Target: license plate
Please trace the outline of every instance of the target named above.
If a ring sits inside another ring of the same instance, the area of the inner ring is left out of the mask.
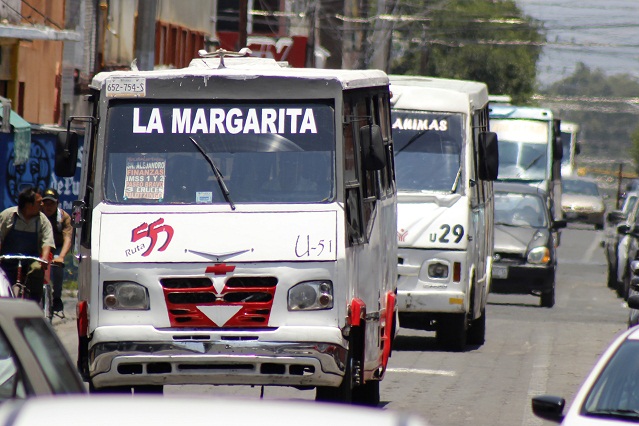
[[[495,278],[499,279],[503,279],[507,278],[508,274],[508,267],[506,266],[493,266],[492,269],[492,277]]]

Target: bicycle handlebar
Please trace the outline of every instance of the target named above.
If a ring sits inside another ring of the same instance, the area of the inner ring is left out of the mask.
[[[48,262],[38,257],[28,255],[18,254],[8,254],[4,255],[0,255],[0,261],[3,260],[32,260],[37,261],[43,264],[48,264]]]

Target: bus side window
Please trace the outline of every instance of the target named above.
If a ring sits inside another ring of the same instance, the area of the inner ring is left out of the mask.
[[[391,135],[390,112],[390,101],[387,93],[382,93],[376,97],[378,119],[381,130],[386,152],[386,168],[380,172],[382,179],[382,187],[386,194],[391,196],[394,192],[394,183],[395,179],[394,174],[394,155]]]
[[[80,244],[86,248],[90,248],[91,244],[91,229],[93,206],[95,192],[96,162],[96,148],[98,145],[98,128],[97,124],[88,123],[85,130],[84,153],[87,157],[86,166],[88,170],[86,178],[86,187],[85,194],[81,194],[81,198],[85,204],[84,221],[81,230]],[[92,102],[93,117],[97,117],[99,105],[97,101]],[[89,99],[97,100],[99,97],[97,91],[93,91],[92,95]]]
[[[355,245],[361,243],[363,234],[361,211],[361,203],[360,186],[358,176],[358,154],[355,143],[355,123],[351,119],[353,113],[351,100],[345,97],[344,101],[343,124],[344,176],[347,235],[349,245]]]

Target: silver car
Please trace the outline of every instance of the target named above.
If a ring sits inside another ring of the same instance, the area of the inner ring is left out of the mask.
[[[595,229],[600,230],[604,228],[604,220],[606,208],[604,198],[601,194],[595,181],[583,178],[572,178],[562,178],[562,210],[566,219],[569,223],[582,223],[594,225]]]

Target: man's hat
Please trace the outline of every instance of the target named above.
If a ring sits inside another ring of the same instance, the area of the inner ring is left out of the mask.
[[[59,200],[59,196],[58,192],[54,189],[53,188],[49,188],[44,191],[43,195],[42,200],[52,200],[57,202]]]

